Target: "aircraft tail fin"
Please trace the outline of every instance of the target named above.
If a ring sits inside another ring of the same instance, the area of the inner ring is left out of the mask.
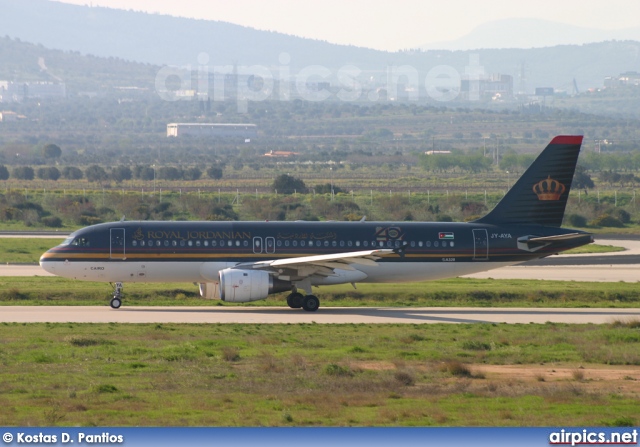
[[[474,222],[490,224],[535,224],[557,227],[561,226],[582,142],[584,136],[556,136],[512,187],[491,212]]]

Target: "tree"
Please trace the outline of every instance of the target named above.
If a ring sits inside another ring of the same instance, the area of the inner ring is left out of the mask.
[[[61,173],[63,178],[71,180],[78,180],[83,178],[83,174],[82,170],[76,167],[70,167],[68,166],[63,168],[62,173]]]
[[[52,159],[55,158],[59,158],[62,154],[61,148],[55,144],[49,143],[44,146],[42,150],[43,156],[46,158]]]
[[[53,180],[55,181],[59,179],[61,174],[59,170],[55,167],[42,167],[44,168],[39,168],[37,172],[37,176],[39,179],[48,180]]]
[[[130,180],[132,177],[132,172],[129,167],[120,165],[113,168],[111,172],[111,178],[118,183],[119,183],[125,180]]]
[[[21,166],[14,168],[12,172],[12,178],[23,180],[33,180],[35,175],[34,172],[33,168],[26,166]]]
[[[136,165],[133,170],[133,174],[136,179],[145,180],[153,180],[155,176],[155,171],[153,167]]]
[[[577,165],[572,184],[574,188],[579,189],[583,189],[587,193],[588,193],[587,189],[591,189],[595,186],[593,181],[589,174],[587,174],[584,167]]]
[[[185,170],[184,169],[183,176],[184,180],[190,181],[194,181],[200,179],[202,173],[197,167],[193,167]]]
[[[5,165],[0,165],[0,180],[6,180],[10,177],[9,172]]]
[[[272,189],[277,192],[283,194],[291,194],[295,192],[302,193],[306,192],[307,189],[305,183],[300,179],[294,177],[287,174],[282,174],[275,179],[272,185]]]
[[[183,175],[182,170],[175,167],[161,167],[158,171],[157,177],[161,179],[170,180],[178,180],[182,179]]]
[[[216,166],[212,166],[207,169],[207,176],[212,179],[221,179],[223,176],[223,169],[219,167]]]
[[[106,180],[108,176],[105,170],[101,167],[97,165],[92,165],[85,170],[85,176],[89,182],[99,182],[101,183]]]

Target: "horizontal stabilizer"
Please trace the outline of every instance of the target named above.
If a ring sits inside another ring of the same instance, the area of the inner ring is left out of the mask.
[[[545,247],[562,242],[583,238],[590,238],[589,243],[593,242],[593,235],[589,233],[570,233],[566,234],[549,236],[541,236],[529,235],[518,238],[517,243],[518,248],[522,250],[533,252]]]

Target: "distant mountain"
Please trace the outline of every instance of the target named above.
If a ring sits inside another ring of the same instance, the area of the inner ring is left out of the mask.
[[[580,89],[603,86],[604,77],[632,70],[640,71],[640,41],[611,41],[581,45],[567,45],[530,49],[498,49],[463,51],[435,50],[391,53],[300,38],[273,32],[262,31],[218,21],[197,20],[98,7],[80,6],[42,0],[0,0],[0,34],[11,37],[5,47],[0,46],[0,80],[24,80],[25,73],[30,76],[55,76],[64,80],[73,90],[72,80],[76,80],[88,88],[89,84],[105,83],[122,85],[129,78],[129,85],[154,85],[154,75],[162,64],[197,67],[201,53],[208,54],[208,67],[237,65],[242,66],[260,65],[269,68],[275,76],[287,71],[294,77],[305,67],[318,66],[328,69],[330,81],[335,83],[338,70],[347,65],[353,65],[362,71],[360,78],[367,81],[385,82],[387,69],[415,70],[415,79],[402,78],[399,82],[410,84],[416,81],[422,89],[429,72],[439,66],[449,66],[464,75],[474,57],[487,75],[496,73],[512,75],[516,92],[522,84],[529,93],[536,87],[572,88],[574,78]],[[15,48],[16,39],[42,45],[34,47]],[[43,57],[49,73],[43,73],[38,63],[38,57]],[[53,54],[42,56],[52,48],[67,52]],[[127,65],[124,61],[134,61],[157,66],[137,64]],[[538,28],[537,34],[541,40],[544,33]],[[81,55],[94,55],[82,59]]]
[[[433,49],[446,50],[462,50],[516,48],[520,49],[550,47],[560,45],[577,45],[614,40],[640,40],[640,27],[629,28],[621,30],[606,30],[576,26],[547,20],[524,18],[515,18],[487,22],[477,27],[468,34],[456,40],[438,42],[422,45],[421,48],[427,50]]]
[[[191,19],[100,7],[81,6],[44,0],[0,0],[0,34],[15,37],[52,48],[77,51],[104,57],[117,57],[134,61],[163,65],[197,65],[199,53],[209,54],[209,65],[248,65],[259,64],[267,66],[281,65],[280,54],[289,53],[292,66],[297,67],[318,64],[335,67],[371,58],[383,69],[386,63],[394,63],[392,53],[341,45],[336,45],[321,41],[296,37],[274,32],[262,31],[225,22]]]

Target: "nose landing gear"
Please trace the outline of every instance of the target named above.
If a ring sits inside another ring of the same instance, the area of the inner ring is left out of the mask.
[[[121,307],[122,301],[122,296],[123,284],[120,282],[116,282],[114,288],[113,296],[110,302],[110,306],[114,309],[117,309]]]

